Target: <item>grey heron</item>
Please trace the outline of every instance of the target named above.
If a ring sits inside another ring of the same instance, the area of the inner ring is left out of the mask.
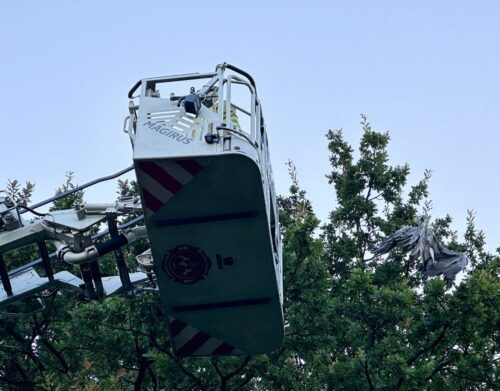
[[[453,251],[445,247],[438,242],[432,229],[429,225],[430,216],[425,216],[421,218],[417,227],[405,226],[393,233],[377,244],[372,252],[376,257],[387,253],[395,247],[400,247],[405,251],[410,252],[410,258],[419,260],[420,264],[418,269],[421,274],[426,277],[437,276],[442,274],[448,279],[453,279],[460,271],[464,270],[467,264],[467,259],[464,253]]]

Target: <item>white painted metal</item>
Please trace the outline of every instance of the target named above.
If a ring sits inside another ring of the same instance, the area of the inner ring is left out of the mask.
[[[176,337],[175,331],[180,324],[187,325],[179,335],[184,335],[188,327],[206,334],[207,344],[222,341],[234,347],[231,352],[259,353],[273,349],[281,343],[283,330],[282,309],[283,298],[281,242],[275,194],[266,133],[255,89],[249,81],[226,71],[225,66],[219,66],[216,73],[198,94],[202,98],[210,92],[217,102],[204,102],[197,115],[187,114],[178,98],[161,97],[156,92],[159,79],[142,79],[142,96],[130,106],[135,108],[131,114],[128,130],[132,143],[137,176],[145,210],[154,266],[165,310],[172,320],[171,330],[174,348],[181,355],[195,355],[210,351],[208,345],[189,350]],[[206,273],[199,280],[176,277],[165,271],[165,264],[175,251],[201,252],[208,263]],[[231,88],[234,83],[248,87],[250,110],[239,110],[232,102]],[[249,129],[239,129],[230,117],[235,108],[239,116],[249,115]],[[217,271],[216,259],[220,262],[220,252],[235,257],[234,265]],[[226,218],[225,215],[256,212],[253,218]],[[222,304],[232,300],[242,305],[230,304],[232,308],[223,308]],[[183,310],[191,308],[209,307],[213,310]],[[207,140],[206,135],[215,135],[215,139]],[[268,304],[246,305],[260,301]],[[193,172],[188,165],[197,167]],[[171,81],[161,78],[162,83]]]

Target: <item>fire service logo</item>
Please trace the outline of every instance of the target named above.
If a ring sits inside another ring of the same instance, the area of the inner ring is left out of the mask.
[[[206,278],[211,266],[211,262],[207,255],[199,248],[187,245],[179,245],[166,253],[162,264],[162,268],[169,278],[177,282],[188,285],[193,284],[205,278]]]

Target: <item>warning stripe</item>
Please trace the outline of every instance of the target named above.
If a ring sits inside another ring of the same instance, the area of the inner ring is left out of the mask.
[[[155,195],[155,197],[164,203],[170,199],[174,194],[168,190],[151,177],[139,171],[140,177],[141,186],[147,189],[150,193]]]
[[[181,166],[181,167],[192,175],[194,176],[198,174],[203,168],[203,166],[196,161],[194,160],[180,160],[176,162]]]
[[[176,180],[183,185],[187,184],[193,177],[193,175],[181,167],[177,162],[173,161],[160,161],[156,163]]]
[[[231,353],[234,349],[234,347],[226,343],[222,343],[222,344],[218,346],[218,348],[213,351],[212,354],[217,355],[225,355]]]
[[[185,344],[180,348],[176,351],[179,356],[190,356],[206,342],[211,338],[209,335],[201,331],[198,332],[198,333]]]
[[[178,348],[183,346],[191,340],[199,331],[199,330],[188,325],[186,325],[179,334],[175,337],[174,342],[175,340],[175,346]]]
[[[242,353],[231,345],[211,336],[204,332],[197,329],[178,319],[170,318],[170,332],[176,352],[176,356],[199,356],[216,355],[239,354]]]
[[[210,162],[209,158],[170,160],[165,159],[156,161],[146,160],[135,162],[138,169],[138,180],[142,190],[146,211],[148,218],[159,210],[162,206],[188,183],[192,180],[194,176],[201,172],[205,166]]]
[[[145,201],[147,208],[154,212],[158,210],[163,206],[163,202],[159,200],[154,196],[145,188],[143,188],[144,201]]]
[[[169,191],[174,194],[180,190],[184,186],[180,183],[167,172],[154,162],[148,161],[141,161],[138,165],[140,169],[160,184]]]
[[[195,351],[192,355],[195,356],[206,356],[213,355],[215,350],[221,345],[221,341],[215,338],[211,338]]]
[[[174,319],[170,324],[170,330],[173,337],[177,336],[182,330],[182,329],[186,327],[187,325],[186,323],[181,321],[177,319]]]
[[[142,174],[138,177],[142,190],[144,203],[147,211],[148,217],[158,211],[174,194],[167,190],[159,184],[153,179],[147,175]]]

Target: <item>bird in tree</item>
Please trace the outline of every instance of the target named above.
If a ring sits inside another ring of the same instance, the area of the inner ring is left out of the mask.
[[[420,262],[418,270],[425,277],[429,277],[441,275],[448,279],[452,279],[461,271],[466,268],[467,262],[466,254],[450,250],[438,242],[432,229],[429,225],[430,215],[424,215],[419,220],[417,227],[406,226],[402,227],[391,235],[387,237],[374,248],[373,252],[376,257],[387,253],[396,247],[401,247],[403,251],[410,252],[410,257]]]

